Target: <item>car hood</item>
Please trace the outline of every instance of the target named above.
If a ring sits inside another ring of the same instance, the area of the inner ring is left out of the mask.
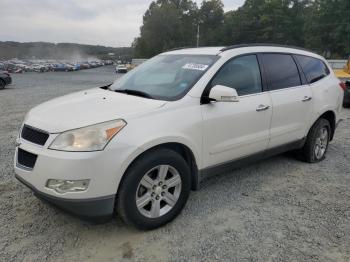
[[[128,117],[133,117],[139,114],[144,114],[163,106],[167,102],[144,98],[106,90],[100,88],[96,88],[85,91],[78,92],[51,100],[35,107],[28,113],[25,120],[25,124],[44,130],[50,133],[58,133],[69,130],[107,121],[121,118],[127,120]]]

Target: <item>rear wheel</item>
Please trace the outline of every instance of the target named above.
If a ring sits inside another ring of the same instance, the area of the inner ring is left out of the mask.
[[[325,157],[327,151],[330,138],[330,134],[331,128],[328,120],[321,118],[314,124],[308,134],[306,142],[304,146],[301,151],[301,155],[303,160],[310,163],[314,163],[322,161]]]
[[[0,90],[5,88],[5,84],[6,85],[4,80],[0,79]]]
[[[127,171],[124,178],[121,183],[117,198],[117,211],[124,221],[140,229],[153,229],[161,226],[167,223],[176,217],[182,210],[188,198],[191,186],[191,181],[190,170],[185,160],[178,154],[172,150],[164,149],[157,149],[149,152],[137,159]]]

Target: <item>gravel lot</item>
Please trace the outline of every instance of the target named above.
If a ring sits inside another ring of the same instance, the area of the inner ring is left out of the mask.
[[[27,111],[34,106],[49,99],[75,91],[109,83],[116,77],[111,66],[70,73],[54,73],[13,75],[14,84],[0,93],[0,261],[65,261],[69,260],[104,261],[288,261],[350,261],[350,109],[344,109],[342,122],[336,133],[335,140],[331,143],[326,160],[321,163],[311,165],[297,161],[288,154],[272,158],[204,182],[200,190],[191,194],[189,201],[183,212],[175,221],[160,229],[149,232],[141,232],[126,226],[117,218],[105,224],[95,225],[71,216],[39,200],[24,186],[15,180],[12,166],[16,135]]]

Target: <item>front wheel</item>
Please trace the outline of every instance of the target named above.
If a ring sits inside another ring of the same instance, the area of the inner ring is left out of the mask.
[[[314,124],[310,130],[305,144],[301,151],[302,157],[306,162],[313,163],[319,162],[323,160],[327,151],[330,138],[330,134],[331,128],[328,120],[321,118]]]
[[[173,151],[168,149],[157,149],[149,152],[137,159],[131,166],[126,173],[121,183],[117,198],[117,212],[126,223],[145,230],[153,229],[161,226],[171,221],[180,213],[187,201],[190,192],[191,182],[190,169],[185,160],[180,155]]]
[[[6,85],[4,81],[0,79],[0,90],[5,88],[5,84]]]

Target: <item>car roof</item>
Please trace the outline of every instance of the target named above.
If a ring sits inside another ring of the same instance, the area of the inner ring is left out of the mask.
[[[170,50],[162,54],[184,54],[203,55],[217,55],[222,51],[219,51],[225,47],[193,47],[189,48],[179,48]]]
[[[282,45],[274,44],[262,44],[259,43],[255,44],[248,44],[234,45],[226,47],[205,47],[181,48],[170,50],[162,54],[187,54],[192,55],[190,54],[197,55],[218,55],[227,52],[231,51],[235,51],[242,54],[246,53],[271,52],[275,52],[299,54],[304,55],[315,57],[324,60],[324,58],[304,48],[299,47]]]

